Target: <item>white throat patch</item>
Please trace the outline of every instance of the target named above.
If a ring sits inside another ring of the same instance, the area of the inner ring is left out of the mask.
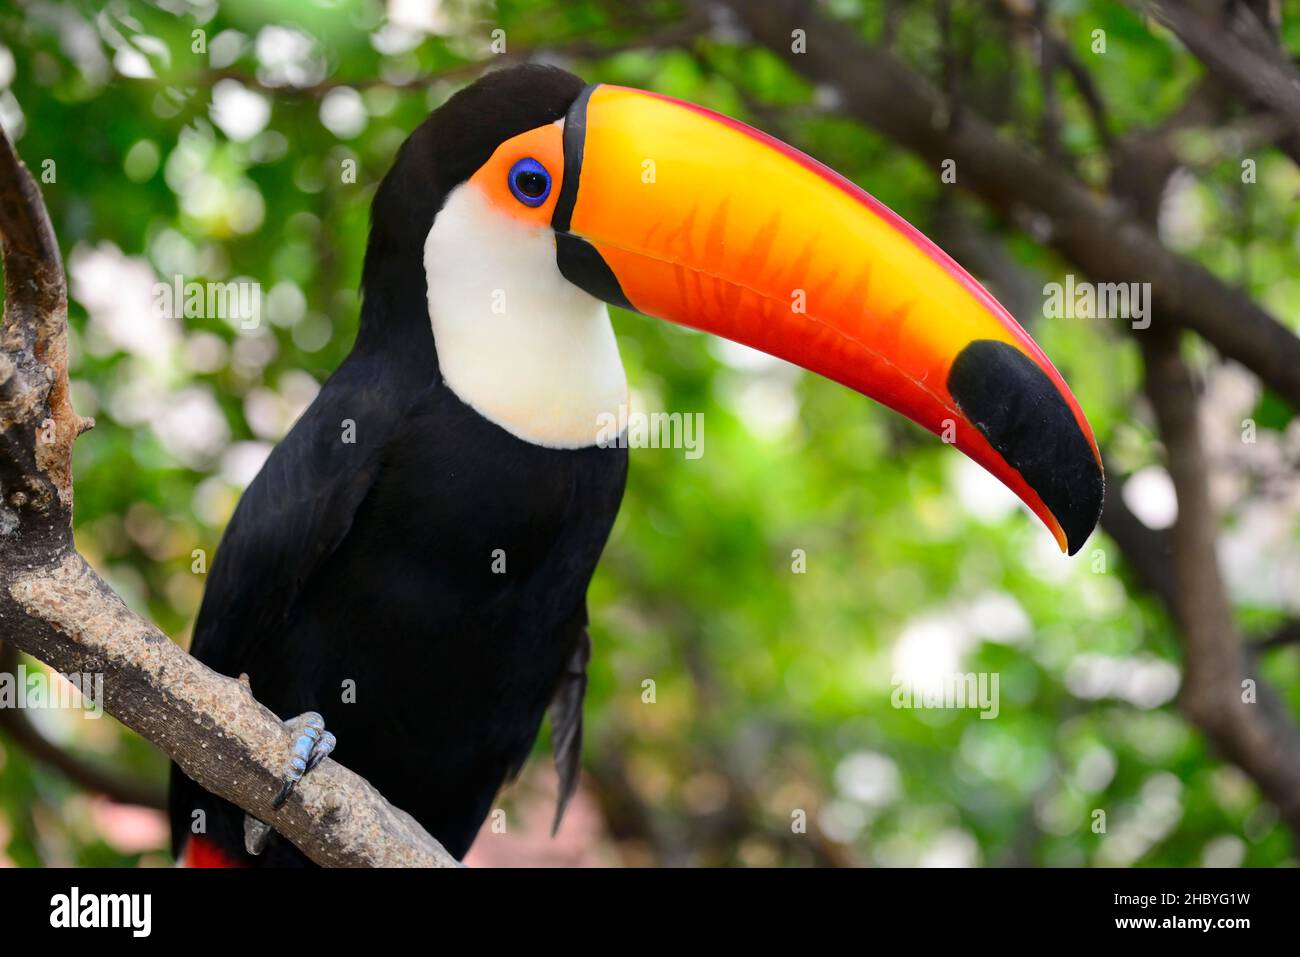
[[[614,415],[627,401],[627,382],[606,305],[563,278],[557,265],[554,235],[548,227],[535,227],[497,211],[476,186],[466,182],[450,192],[426,239],[424,257],[431,322],[443,378],[457,396],[489,420],[529,443],[558,448],[594,446],[604,413]]]

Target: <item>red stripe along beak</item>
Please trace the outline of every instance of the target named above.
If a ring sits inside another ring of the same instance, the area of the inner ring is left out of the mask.
[[[560,268],[568,279],[607,302],[719,335],[802,366],[870,396],[947,439],[1013,490],[1073,555],[1099,520],[1103,491],[1102,463],[1090,426],[1065,382],[1033,340],[981,285],[921,233],[859,188],[804,154],[746,125],[681,101],[616,86],[596,85],[585,89],[565,119],[563,181],[552,219]]]

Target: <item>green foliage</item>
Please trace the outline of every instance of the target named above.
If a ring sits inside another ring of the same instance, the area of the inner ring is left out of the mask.
[[[689,859],[701,863],[815,863],[811,842],[788,839],[796,808],[863,862],[1197,865],[1214,846],[1252,866],[1295,862],[1277,813],[1178,716],[1166,679],[1179,665],[1172,628],[1101,533],[1074,559],[1063,558],[1037,522],[940,442],[842,388],[639,316],[615,315],[629,378],[644,408],[705,413],[705,455],[693,461],[672,450],[634,450],[628,494],[591,594],[594,639],[587,762],[599,787],[620,767],[654,813],[683,821]],[[379,3],[223,0],[206,22],[141,4],[10,6],[0,13],[0,41],[15,63],[0,110],[32,170],[53,159],[57,178],[42,185],[71,272],[74,402],[99,425],[76,446],[76,542],[130,602],[184,644],[203,590],[194,550],[210,557],[250,470],[351,347],[370,196],[404,136],[470,75],[458,66],[487,57],[492,29],[505,29],[508,56],[537,46],[585,45],[573,67],[589,79],[648,87],[742,117],[810,151],[925,229],[949,195],[933,170],[874,131],[832,111],[772,53],[720,32],[687,49],[632,49],[635,39],[678,22],[675,3],[637,4],[644,21],[597,0],[444,3],[447,36],[384,34]],[[1298,173],[1283,157],[1258,149],[1260,191],[1247,203],[1236,158],[1211,136],[1190,168],[1182,219],[1166,237],[1300,328]],[[1185,97],[1200,70],[1167,35],[1150,33],[1123,2],[1057,3],[1070,49],[1094,73],[1117,136],[1156,124]],[[21,865],[158,862],[165,851],[113,846],[95,832],[87,800],[63,779],[0,738],[0,854]],[[1033,330],[1126,470],[1157,461],[1149,428],[1136,413],[1140,383],[1134,348],[1103,320],[1038,320]],[[953,26],[970,47],[969,89],[984,98],[1002,130],[1034,149],[1042,93],[1032,52],[968,11]],[[149,319],[150,285],[179,275],[200,282],[246,277],[262,284],[264,315],[255,331],[218,318]],[[1000,674],[1000,715],[893,707],[894,679],[905,666]],[[165,761],[111,721],[55,729],[72,748],[128,773],[162,779]],[[895,51],[936,79],[941,69],[933,3],[905,4]],[[1062,83],[1063,142],[1093,177],[1108,172],[1088,112],[1069,83]],[[1058,280],[1068,269],[1031,236],[994,222],[997,239],[1030,274]],[[879,4],[838,2],[832,8],[872,40],[883,30]],[[260,127],[213,115],[214,88],[248,101],[240,115],[269,111]],[[1274,654],[1265,673],[1282,687],[1300,690],[1300,664],[1293,651]],[[1268,394],[1253,413],[1261,432],[1281,433],[1292,413]],[[1255,604],[1248,611],[1265,627],[1282,609]],[[1090,52],[1091,30],[1106,30],[1107,54]],[[1093,833],[1093,811],[1106,811],[1107,833]],[[194,30],[204,30],[208,53],[193,53]],[[655,681],[655,704],[642,703],[645,680]],[[276,61],[301,40],[305,57]],[[738,825],[707,827],[729,813]]]

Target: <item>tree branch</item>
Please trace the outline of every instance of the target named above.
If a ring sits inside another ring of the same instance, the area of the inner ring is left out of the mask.
[[[1126,480],[1117,473],[1107,460],[1105,467],[1108,479],[1101,521],[1103,529],[1116,543],[1125,559],[1132,567],[1139,585],[1160,599],[1171,615],[1178,600],[1170,567],[1171,557],[1171,543],[1166,532],[1150,529],[1129,509],[1123,499],[1123,490]]]
[[[1245,643],[1234,619],[1231,599],[1219,565],[1217,547],[1219,524],[1210,490],[1209,465],[1202,442],[1197,391],[1190,369],[1181,354],[1179,333],[1169,325],[1154,326],[1133,334],[1142,351],[1145,373],[1144,389],[1154,412],[1178,506],[1177,518],[1168,535],[1167,594],[1162,596],[1179,629],[1184,656],[1184,677],[1178,705],[1191,722],[1199,727],[1222,754],[1245,771],[1276,806],[1296,839],[1300,841],[1300,729],[1274,689],[1258,677],[1256,649]],[[1174,168],[1163,163],[1158,149],[1149,168],[1143,168],[1145,158],[1139,151],[1127,154],[1128,170],[1119,170],[1118,181],[1129,186],[1144,184],[1152,193],[1132,199],[1147,223],[1155,222],[1166,180]],[[1226,106],[1220,99],[1217,112],[1222,112]]]
[[[1179,626],[1184,653],[1184,681],[1179,700],[1181,710],[1199,727],[1223,754],[1247,772],[1279,810],[1292,832],[1300,837],[1300,733],[1272,689],[1255,675],[1235,621],[1216,557],[1217,519],[1210,495],[1206,463],[1197,420],[1197,398],[1191,375],[1180,354],[1177,332],[1154,327],[1138,336],[1147,368],[1145,390],[1155,412],[1166,449],[1166,462],[1178,500],[1178,515],[1170,534],[1175,601],[1171,610]],[[1254,682],[1255,695],[1246,695],[1246,679]]]
[[[293,741],[278,718],[254,699],[247,684],[212,672],[127,607],[73,549],[71,454],[74,438],[91,424],[75,415],[67,398],[66,287],[56,239],[36,183],[0,131],[0,232],[3,236],[6,299],[0,341],[0,633],[5,641],[65,674],[103,674],[104,709],[162,749],[195,781],[274,827],[317,863],[334,866],[456,866],[457,862],[406,813],[390,806],[366,780],[328,759],[301,782],[282,809],[272,808]]]
[[[1104,149],[1108,152],[1114,143],[1107,109],[1089,70],[1075,55],[1067,40],[1051,27],[1047,9],[1047,0],[1035,0],[1034,8],[1028,9],[1016,0],[990,0],[990,9],[993,15],[1009,20],[1023,31],[1032,33],[1041,45],[1041,65],[1048,63],[1065,70],[1088,112],[1098,139]]]
[[[1277,46],[1265,25],[1245,6],[1234,3],[1221,7],[1221,24],[1185,0],[1156,0],[1149,2],[1130,1],[1141,9],[1149,9],[1157,20],[1172,30],[1189,50],[1202,62],[1208,71],[1248,104],[1258,103],[1278,117],[1287,127],[1278,144],[1300,164],[1300,72]]]
[[[1247,648],[1253,655],[1293,645],[1300,645],[1300,619],[1291,619],[1282,623],[1270,634],[1248,644]]]

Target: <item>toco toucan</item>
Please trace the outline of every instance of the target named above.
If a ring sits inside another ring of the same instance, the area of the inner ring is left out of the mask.
[[[627,384],[606,304],[704,330],[797,364],[874,398],[951,442],[1013,490],[1072,554],[1081,547],[1099,517],[1104,482],[1096,442],[1076,399],[1042,351],[984,288],[922,234],[862,190],[806,155],[740,122],[665,96],[582,80],[560,69],[529,64],[489,74],[449,98],[408,137],[374,197],[362,278],[362,310],[355,346],[244,493],[215,556],[193,636],[192,654],[226,676],[248,674],[254,694],[297,731],[280,798],[330,750],[460,857],[468,850],[500,787],[521,768],[549,708],[561,787],[557,820],[577,781],[589,643],[585,594],[624,493],[627,443],[597,441],[627,399]],[[172,769],[173,849],[193,863],[272,865],[307,863],[296,848]]]

